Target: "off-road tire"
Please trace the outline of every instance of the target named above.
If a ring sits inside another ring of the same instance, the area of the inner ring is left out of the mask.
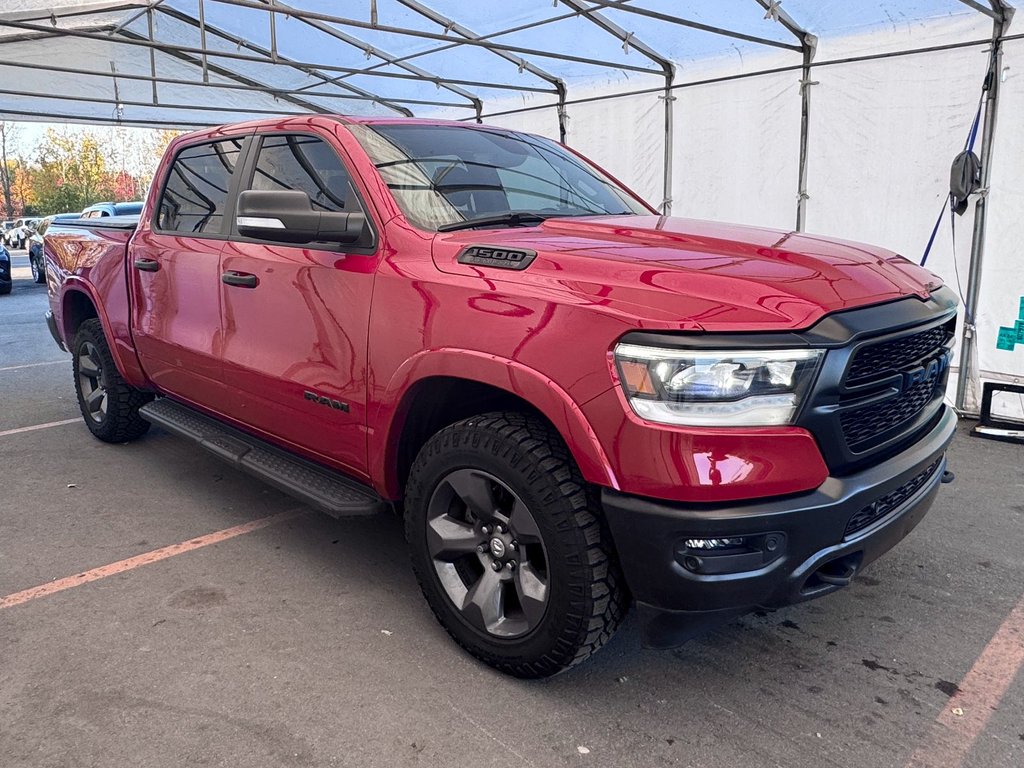
[[[405,527],[414,569],[423,592],[437,620],[466,651],[500,671],[521,678],[540,678],[557,674],[589,658],[610,639],[628,610],[629,598],[607,530],[601,518],[595,493],[588,487],[559,435],[540,419],[514,412],[481,414],[446,427],[429,439],[415,460],[408,479],[405,503]],[[500,480],[528,506],[543,539],[548,567],[548,603],[540,622],[523,637],[503,638],[476,627],[466,619],[442,585],[427,543],[428,507],[436,489],[450,473],[461,468],[480,470]]]
[[[151,424],[139,415],[139,408],[153,399],[153,395],[128,385],[118,371],[109,348],[101,323],[98,319],[88,319],[81,324],[72,344],[72,359],[75,388],[83,419],[94,436],[104,442],[123,443],[137,439],[149,430]],[[105,413],[98,416],[87,407],[80,368],[82,352],[90,344],[100,364],[101,373],[97,380],[105,390],[107,400]]]

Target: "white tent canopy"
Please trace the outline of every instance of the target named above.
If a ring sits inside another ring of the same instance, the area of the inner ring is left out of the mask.
[[[989,71],[984,127],[977,149],[985,161],[988,192],[957,225],[957,265],[949,226],[942,227],[927,265],[961,290],[973,322],[966,330],[969,352],[957,400],[975,409],[979,379],[1024,379],[1024,354],[995,347],[999,328],[1016,325],[1024,286],[1013,258],[1024,235],[1024,93],[1024,39],[1011,31],[1012,6],[1002,0],[487,0],[5,0],[0,11],[0,118],[189,127],[288,113],[328,113],[438,116],[487,122],[554,136],[582,150],[668,213],[786,228],[794,227],[874,242],[918,260],[948,191],[948,164],[965,143]],[[996,131],[997,95],[1003,130]]]

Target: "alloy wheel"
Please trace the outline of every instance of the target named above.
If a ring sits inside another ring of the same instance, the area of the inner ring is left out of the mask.
[[[103,369],[98,349],[90,342],[86,342],[79,348],[78,361],[78,376],[81,394],[87,410],[89,418],[98,423],[106,419],[108,403],[108,393],[103,374]]]
[[[427,547],[442,588],[463,618],[476,629],[500,638],[517,638],[528,634],[540,624],[548,607],[550,590],[546,549],[534,516],[522,499],[498,478],[481,470],[465,468],[450,472],[436,486],[427,507]]]

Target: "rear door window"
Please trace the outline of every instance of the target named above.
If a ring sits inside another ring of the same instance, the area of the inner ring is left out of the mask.
[[[219,235],[224,231],[224,220],[232,174],[238,161],[244,137],[190,146],[179,152],[175,159],[165,184],[157,214],[157,229],[177,233]]]

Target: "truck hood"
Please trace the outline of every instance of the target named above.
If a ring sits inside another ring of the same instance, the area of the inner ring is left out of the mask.
[[[436,265],[444,272],[485,277],[489,282],[518,285],[526,290],[533,288],[557,289],[634,319],[639,326],[685,330],[778,330],[806,328],[828,313],[916,295],[923,299],[942,283],[936,276],[887,250],[857,243],[786,231],[652,215],[554,218],[535,227],[453,232],[436,236],[433,249]],[[458,263],[458,254],[471,245],[536,250],[537,256],[524,272]]]

